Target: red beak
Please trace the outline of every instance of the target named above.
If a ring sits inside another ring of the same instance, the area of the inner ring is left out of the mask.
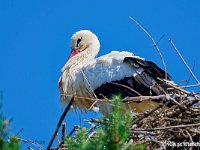
[[[80,51],[79,49],[72,49],[72,50],[68,59],[68,60],[72,57],[81,52]]]

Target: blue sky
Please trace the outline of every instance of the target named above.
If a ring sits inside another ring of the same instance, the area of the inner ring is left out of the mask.
[[[36,0],[0,0],[0,89],[3,93],[3,113],[8,117],[14,119],[10,127],[10,132],[15,135],[22,127],[24,129],[19,136],[25,139],[30,139],[38,141],[44,141],[44,146],[47,145],[53,133],[62,111],[59,99],[59,93],[57,87],[57,81],[60,74],[60,70],[68,57],[70,49],[69,44],[70,38],[73,33],[82,29],[88,29],[94,32],[99,38],[101,46],[100,56],[114,50],[126,50],[134,53],[149,60],[155,61],[158,65],[162,67],[160,59],[150,40],[127,16],[131,16],[143,25],[149,31],[156,41],[165,33],[165,36],[159,44],[161,50],[165,59],[168,71],[176,83],[188,79],[190,74],[168,42],[168,38],[171,37],[181,53],[190,66],[193,66],[195,61],[195,75],[200,78],[200,74],[199,70],[200,66],[199,52],[200,34],[200,1],[196,0],[191,1],[183,0],[163,0],[141,1],[131,0],[122,1],[118,0],[112,0],[108,1],[104,0],[99,1],[87,0],[83,1],[77,0],[61,0],[57,1],[53,0],[46,0],[42,1]],[[74,125],[80,124],[80,117],[82,121],[93,116],[99,116],[99,114],[77,114],[71,111],[65,120],[67,124],[67,131],[70,132]],[[190,84],[195,83],[191,78]],[[28,145],[23,145],[24,150]]]

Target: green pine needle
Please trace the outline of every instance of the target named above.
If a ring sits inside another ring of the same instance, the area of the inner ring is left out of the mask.
[[[66,137],[65,142],[66,148],[70,150],[76,150],[81,149],[85,150],[87,149],[108,150],[133,150],[131,149],[143,150],[145,149],[145,145],[141,144],[136,144],[135,146],[132,144],[128,143],[129,132],[129,128],[131,127],[132,118],[130,112],[124,112],[122,109],[121,95],[114,95],[112,99],[112,106],[113,106],[108,118],[108,122],[101,124],[96,128],[96,133],[91,137],[93,138],[88,139],[88,134],[86,129],[84,128],[79,129],[76,134],[72,137]]]

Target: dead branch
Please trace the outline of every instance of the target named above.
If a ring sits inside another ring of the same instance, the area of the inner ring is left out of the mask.
[[[72,97],[70,101],[65,110],[61,116],[58,123],[53,135],[48,145],[47,150],[49,150],[51,147],[55,138],[62,123],[62,122],[64,119],[66,115],[70,109],[74,101],[74,97]]]
[[[150,96],[143,96],[131,97],[127,97],[122,100],[122,102],[126,103],[129,102],[127,103],[134,102],[139,102],[153,100],[158,100],[164,98],[166,98],[166,94],[163,94],[164,95]],[[167,94],[167,95],[171,96],[173,94]]]
[[[98,98],[97,100],[95,100],[93,104],[92,104],[88,110],[89,110],[89,111],[93,109],[93,108],[99,100]]]
[[[97,99],[99,98],[95,99],[97,98],[86,97],[76,96],[75,94],[74,98],[78,98],[87,100],[91,100],[96,101],[97,100],[103,102],[111,102],[111,100],[107,99]],[[72,96],[74,95],[66,94],[61,94],[61,96]]]
[[[187,68],[197,83],[199,83],[199,81],[196,77],[193,72],[190,68],[189,66],[184,59],[177,48],[176,47],[172,40],[171,39],[170,37],[169,40],[169,41],[174,49],[177,53]]]
[[[66,135],[66,123],[63,123],[62,126],[62,142],[60,143],[64,144],[64,142]]]
[[[178,88],[183,88],[183,89],[187,88],[191,88],[200,86],[200,83],[193,85],[181,86]]]
[[[17,139],[26,143],[29,143],[35,146],[40,150],[45,150],[45,148],[38,143],[32,140],[20,138],[17,138]],[[33,149],[31,147],[28,148]]]
[[[86,83],[89,87],[92,92],[92,93],[96,100],[97,99],[98,99],[95,93],[93,87],[92,89],[91,85],[88,80],[84,72],[82,71],[84,70],[81,70],[82,76],[83,74],[84,79],[86,82]]]
[[[166,80],[165,83],[172,88],[184,93],[190,95],[191,93],[190,92],[183,89],[182,89],[174,84],[173,84],[170,82]],[[158,78],[158,80],[163,81],[162,79]]]
[[[157,134],[153,132],[143,131],[136,131],[132,130],[134,131],[130,130],[130,133],[135,134],[141,134],[150,135],[154,136],[157,135]]]
[[[133,122],[133,125],[139,123],[139,121],[140,121],[145,118],[147,117],[157,110],[163,106],[163,104],[158,105],[156,108],[155,108],[152,110],[148,112],[145,112],[138,118]],[[168,101],[167,103],[169,103]]]
[[[130,19],[143,30],[150,39],[152,41],[153,45],[156,49],[159,55],[163,65],[165,72],[165,78],[167,81],[167,71],[165,62],[161,52],[158,46],[151,35],[150,35],[146,29],[134,19],[130,16],[129,17]]]
[[[71,132],[70,132],[68,136],[70,136],[81,127],[79,126],[75,125],[77,126],[74,126],[74,127]]]
[[[113,82],[110,83],[112,84],[123,87],[135,93],[136,93],[136,94],[141,96],[141,94],[135,90],[125,85]]]
[[[100,123],[104,124],[107,123],[108,119],[106,117],[104,120],[94,119],[96,118],[92,118],[89,120],[85,120],[85,122],[89,122]]]
[[[171,126],[163,127],[153,128],[149,129],[151,128],[145,129],[131,129],[134,131],[150,131],[159,130],[163,130],[175,128],[184,128],[191,127],[200,126],[200,123],[195,123],[197,124],[193,124],[181,125]]]

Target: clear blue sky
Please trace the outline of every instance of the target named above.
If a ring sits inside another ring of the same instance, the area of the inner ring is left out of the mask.
[[[155,0],[150,1],[144,0],[137,1],[133,0],[122,1],[116,0],[103,0],[99,1],[89,0],[75,0],[61,0],[57,1],[53,0],[20,0],[16,1],[12,0],[0,0],[0,89],[3,93],[3,112],[5,116],[14,119],[10,127],[10,132],[13,134],[17,133],[21,128],[25,128],[19,136],[26,139],[30,139],[38,141],[45,141],[44,146],[47,145],[53,133],[61,113],[61,107],[59,99],[59,93],[57,89],[57,81],[60,74],[60,69],[64,64],[69,54],[70,49],[69,42],[71,35],[75,32],[82,29],[88,29],[96,33],[99,38],[101,46],[100,56],[114,50],[125,50],[130,51],[147,59],[155,61],[162,68],[162,64],[157,53],[154,49],[149,39],[127,16],[131,16],[141,23],[151,34],[157,40],[164,34],[166,34],[165,38],[159,44],[166,62],[168,71],[176,83],[189,78],[189,73],[167,40],[170,36],[190,66],[193,66],[195,60],[195,70],[196,76],[200,78],[200,61],[199,57],[200,53],[199,47],[200,37],[200,1],[196,0],[191,1],[185,0],[163,0],[165,1]],[[71,111],[65,120],[67,124],[67,131],[70,132],[74,125],[79,124],[81,118],[83,124],[83,119],[91,118],[91,114],[77,114]],[[23,145],[24,150],[28,145]],[[190,83],[196,83],[192,79]]]

